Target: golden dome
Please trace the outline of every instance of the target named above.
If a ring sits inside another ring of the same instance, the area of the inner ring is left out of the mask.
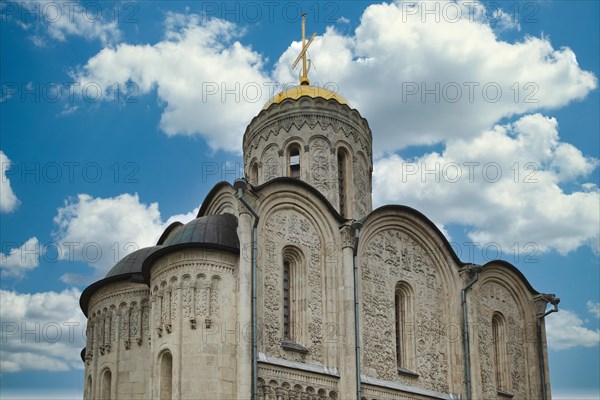
[[[348,102],[339,94],[325,88],[306,85],[300,85],[284,90],[277,94],[267,102],[263,108],[263,110],[269,108],[272,104],[279,103],[286,99],[291,99],[296,100],[303,96],[308,96],[313,98],[320,97],[327,100],[334,99],[341,104],[344,104],[350,106]]]

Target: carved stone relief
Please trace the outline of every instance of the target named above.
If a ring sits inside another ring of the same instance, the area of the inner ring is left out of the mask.
[[[330,157],[331,154],[329,145],[325,139],[321,138],[316,138],[311,141],[310,149],[311,147],[311,158],[310,175],[313,186],[323,193],[328,193],[332,183],[335,181],[331,180],[335,173],[335,169],[332,168]]]
[[[501,313],[505,320],[506,325],[507,339],[506,347],[510,372],[510,386],[509,391],[516,398],[528,398],[529,394],[526,386],[528,372],[525,364],[526,354],[523,345],[526,340],[535,339],[535,329],[530,329],[531,337],[529,337],[527,328],[534,328],[521,323],[522,319],[519,311],[519,307],[510,291],[502,285],[495,282],[486,282],[480,287],[477,302],[477,325],[479,348],[479,354],[481,362],[482,389],[484,398],[497,397],[496,368],[493,350],[492,318],[495,311]]]
[[[405,233],[395,229],[389,229],[375,234],[366,245],[360,261],[362,282],[363,346],[364,363],[368,373],[377,378],[409,384],[414,383],[414,378],[398,375],[395,342],[395,286],[398,281],[407,282],[412,289],[415,321],[407,321],[407,340],[413,341],[412,347],[417,354],[416,371],[424,387],[433,390],[445,392],[449,389],[449,325],[445,305],[448,297],[443,288],[440,277],[431,258],[421,246]]]
[[[338,385],[337,378],[314,375],[300,371],[284,370],[274,367],[266,365],[259,366],[258,391],[258,398],[262,400],[326,400],[338,399]]]
[[[278,210],[268,216],[264,226],[263,236],[272,248],[274,257],[264,257],[262,265],[262,276],[264,284],[264,305],[263,320],[261,326],[263,342],[267,353],[274,356],[308,362],[321,362],[323,349],[323,321],[321,280],[322,276],[320,258],[321,242],[314,226],[305,216],[294,210]],[[283,295],[283,273],[282,256],[283,248],[289,245],[297,247],[303,252],[306,265],[301,266],[297,273],[297,278],[303,280],[306,312],[306,326],[295,327],[302,341],[301,345],[309,349],[308,354],[303,354],[288,352],[282,349],[281,344],[283,336],[283,312],[281,306]]]
[[[356,210],[358,218],[365,216],[369,211],[370,213],[369,199],[371,195],[368,179],[370,175],[368,171],[368,167],[362,157],[356,157],[354,166],[355,170],[355,191],[354,189],[355,197]]]
[[[282,168],[280,165],[280,158],[278,154],[277,148],[274,146],[270,146],[265,152],[262,159],[263,164],[262,167],[262,179],[261,183],[266,182],[274,178],[282,175]]]

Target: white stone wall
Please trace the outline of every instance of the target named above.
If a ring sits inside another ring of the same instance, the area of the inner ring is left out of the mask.
[[[350,158],[345,179],[349,187],[346,213],[340,219],[317,194],[294,181],[263,186],[245,194],[261,217],[258,227],[257,304],[258,312],[259,400],[356,399],[356,343],[354,331],[354,233],[347,219],[359,219],[368,215],[361,230],[357,250],[362,398],[368,400],[451,399],[465,392],[461,291],[470,278],[436,228],[423,217],[402,207],[383,208],[371,215],[372,136],[367,123],[358,112],[331,100],[303,98],[274,104],[253,119],[244,136],[245,174],[255,187],[287,174],[287,151],[292,144],[300,147],[300,179],[316,188],[336,210],[340,211],[338,153],[343,148]],[[251,269],[250,250],[253,219],[230,186],[224,185],[213,193],[204,210],[207,215],[228,212],[237,214],[241,256],[210,249],[183,249],[163,256],[153,263],[149,286],[125,282],[110,283],[90,297],[85,377],[85,398],[102,398],[102,373],[111,370],[110,398],[117,399],[155,399],[168,392],[173,399],[246,399],[250,397],[251,350],[250,301]],[[510,392],[515,400],[541,397],[535,319],[546,306],[514,270],[500,264],[485,267],[479,280],[467,294],[471,335],[472,386],[474,399],[498,399],[491,327],[493,313],[501,313],[506,321]],[[299,260],[295,274],[296,297],[294,346],[283,345],[283,256],[291,247]],[[410,319],[406,333],[408,361],[403,371],[398,370],[395,342],[395,292],[398,281],[410,288]],[[161,361],[166,353],[172,357],[169,385]]]
[[[253,185],[259,185],[278,177],[289,176],[288,153],[290,146],[298,146],[300,150],[300,179],[310,184],[325,196],[338,212],[340,212],[338,157],[338,149],[344,149],[349,157],[345,179],[347,188],[345,217],[359,219],[371,211],[372,135],[367,123],[358,112],[333,100],[325,100],[318,98],[303,98],[299,100],[286,100],[279,104],[275,104],[260,113],[249,125],[244,136],[244,155],[245,175]],[[252,174],[257,166],[257,180]]]
[[[90,398],[102,398],[100,382],[104,371],[109,369],[111,373],[111,398],[147,399],[149,377],[151,373],[150,362],[149,290],[146,285],[122,281],[106,285],[92,295],[89,303],[85,369],[86,385],[84,392],[91,394]],[[90,378],[93,386],[88,389]]]
[[[381,227],[364,239],[360,256],[362,350],[363,372],[371,377],[446,393],[452,392],[452,368],[460,368],[460,364],[453,366],[453,348],[459,349],[460,337],[460,320],[454,317],[459,314],[449,299],[460,294],[451,292],[452,285],[441,271],[448,266],[437,264],[430,251],[413,232],[404,229],[398,220],[395,227]],[[419,376],[399,373],[396,354],[395,319],[395,291],[398,281],[410,287],[410,314],[407,318],[405,336],[408,364],[401,367]]]
[[[155,262],[151,270],[152,338],[152,358],[154,363],[152,387],[153,398],[158,398],[161,388],[159,362],[163,353],[170,351],[173,361],[172,395],[174,399],[228,399],[236,397],[236,356],[245,327],[240,327],[237,320],[235,294],[237,290],[237,256],[222,251],[207,249],[188,249],[175,252],[162,257]]]
[[[474,333],[473,342],[476,373],[476,388],[483,398],[497,398],[499,388],[504,392],[511,394],[516,398],[537,398],[541,397],[540,373],[537,350],[537,335],[535,310],[535,301],[532,295],[528,295],[523,289],[518,280],[507,276],[503,268],[499,266],[484,273],[473,294],[474,312],[472,329]],[[500,388],[496,375],[496,370],[503,367],[498,364],[494,354],[495,346],[492,331],[492,316],[497,313],[501,314],[505,324],[506,335],[504,344],[506,352],[506,370],[508,377],[508,387]]]

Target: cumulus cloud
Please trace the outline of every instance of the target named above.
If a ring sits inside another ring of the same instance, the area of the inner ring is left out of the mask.
[[[165,227],[169,226],[171,223],[176,222],[180,222],[184,224],[191,221],[196,218],[197,215],[200,207],[198,207],[187,213],[174,215],[168,218],[166,222],[164,224]]]
[[[597,329],[593,330],[585,327],[580,317],[574,312],[567,310],[562,310],[558,313],[554,314],[550,317],[546,318],[546,327],[547,339],[549,348],[556,350],[563,350],[579,346],[586,347],[592,347],[597,346],[600,342],[600,330]]]
[[[596,76],[579,68],[574,52],[568,48],[554,49],[548,38],[526,37],[514,44],[499,40],[495,29],[518,29],[509,12],[499,9],[487,10],[481,3],[441,1],[436,3],[440,10],[438,16],[424,13],[430,2],[398,2],[372,5],[366,8],[355,31],[347,36],[330,27],[315,39],[310,49],[310,55],[318,68],[311,74],[313,84],[340,91],[369,120],[375,134],[375,151],[392,151],[412,145],[440,143],[452,138],[469,138],[490,127],[502,118],[560,107],[586,96],[597,84]],[[276,88],[298,80],[290,67],[300,51],[301,42],[293,42],[277,61],[272,72],[265,70],[265,57],[240,42],[243,31],[236,25],[220,19],[169,13],[166,19],[164,40],[152,45],[121,44],[114,49],[104,49],[93,57],[73,75],[81,85],[93,82],[107,88],[134,82],[142,95],[156,89],[159,100],[165,104],[160,126],[166,134],[202,135],[212,148],[239,151],[244,128]],[[448,6],[456,10],[452,13],[445,11]],[[277,82],[279,86],[273,87],[271,81]]]
[[[598,85],[596,77],[578,66],[574,52],[568,48],[555,49],[546,37],[526,37],[514,44],[498,39],[493,24],[507,26],[507,14],[497,10],[485,10],[484,5],[474,2],[410,2],[372,4],[363,12],[360,23],[352,36],[343,35],[331,27],[311,45],[310,54],[319,67],[313,78],[323,83],[330,82],[368,119],[374,134],[375,152],[392,151],[409,146],[440,143],[450,139],[474,137],[503,118],[560,107],[584,97]],[[274,74],[278,81],[286,82],[293,78],[289,67],[300,50],[300,42],[294,42],[278,60]],[[425,13],[436,4],[440,12]],[[460,8],[453,13],[442,10]]]
[[[82,261],[96,269],[96,275],[91,277],[75,274],[65,274],[61,279],[64,283],[75,284],[87,283],[104,275],[115,263],[128,254],[138,249],[154,245],[166,227],[173,222],[178,221],[185,223],[195,218],[199,208],[188,213],[171,216],[163,222],[157,203],[145,204],[141,202],[138,195],[124,194],[107,198],[96,198],[86,194],[81,194],[74,198],[67,200],[64,207],[59,208],[54,220],[57,229],[53,234],[61,250],[60,256],[65,260]]]
[[[27,0],[23,1],[9,1],[2,5],[3,17],[7,20],[12,20],[23,29],[31,33],[30,38],[35,46],[42,47],[48,45],[50,39],[62,42],[66,41],[68,36],[75,36],[82,37],[88,40],[99,40],[102,45],[109,45],[118,41],[121,35],[116,17],[123,11],[115,8],[122,7],[118,4],[112,5],[99,2],[85,3],[76,1],[58,2],[51,0]],[[131,9],[126,11],[128,16],[134,15]]]
[[[600,319],[600,303],[598,302],[592,302],[591,300],[586,303],[587,307],[587,310],[591,313],[597,318]]]
[[[70,289],[60,292],[19,293],[12,291],[0,290],[0,297],[2,304],[0,311],[2,347],[0,351],[0,369],[4,373],[18,372],[27,370],[64,371],[84,368],[79,355],[80,351],[85,345],[85,330],[86,320],[79,308],[79,300],[80,292],[75,289]]]
[[[22,278],[26,273],[26,272],[39,266],[40,246],[38,239],[36,237],[32,237],[19,247],[13,247],[7,254],[3,253],[0,253],[0,276],[5,277]],[[12,243],[3,242],[3,246],[11,245]]]
[[[138,45],[120,44],[114,49],[104,49],[89,60],[73,77],[83,87],[89,84],[99,85],[105,89],[118,84],[125,86],[133,82],[141,95],[155,89],[160,100],[165,106],[160,123],[161,128],[167,135],[202,135],[212,148],[239,152],[244,127],[268,99],[270,93],[274,91],[273,85],[269,85],[269,78],[263,71],[263,59],[258,53],[236,40],[242,33],[235,24],[219,19],[204,19],[196,15],[185,15],[169,13],[166,20],[166,32],[163,40],[153,45]],[[107,89],[107,98],[111,96]]]
[[[59,208],[54,220],[58,230],[54,234],[55,238],[61,245],[61,257],[67,260],[83,261],[95,267],[101,272],[105,272],[124,256],[129,253],[143,247],[154,245],[162,232],[162,223],[157,203],[145,204],[141,203],[138,195],[122,194],[118,196],[109,198],[95,198],[86,194],[79,194],[77,198],[67,200],[64,207]]]
[[[583,245],[589,245],[598,252],[600,213],[599,207],[600,193],[598,187],[584,180],[598,165],[598,160],[586,157],[572,145],[559,141],[557,120],[537,114],[524,116],[514,123],[496,126],[472,139],[459,139],[448,141],[442,153],[433,152],[409,160],[395,155],[379,159],[374,165],[374,203],[378,205],[400,202],[419,209],[438,223],[444,225],[455,223],[469,227],[468,236],[479,244],[498,243],[506,252],[517,242],[522,252],[528,243],[541,252],[554,249],[563,254],[570,252]],[[570,192],[561,189],[560,184],[575,183],[575,189]],[[583,180],[578,186],[575,179]]]
[[[502,233],[502,245],[534,243],[542,252],[553,248],[564,254],[588,242],[597,251],[597,218],[598,187],[593,183],[583,181],[598,164],[575,147],[558,139],[556,121],[534,114],[540,110],[547,112],[583,98],[597,87],[597,77],[579,67],[574,52],[567,47],[555,49],[547,37],[526,36],[511,43],[499,39],[497,31],[520,28],[508,10],[486,8],[482,3],[442,1],[436,2],[397,2],[369,5],[362,14],[358,28],[348,35],[330,27],[311,44],[310,55],[317,67],[311,74],[312,83],[340,91],[369,121],[374,134],[374,150],[379,160],[376,165],[375,202],[409,203],[432,216],[438,226],[453,222],[472,226],[471,239],[489,242]],[[72,74],[81,86],[94,82],[105,88],[134,83],[142,94],[155,91],[164,108],[159,127],[168,135],[201,135],[213,150],[240,151],[244,128],[275,89],[298,79],[290,68],[302,45],[293,41],[268,72],[264,56],[242,42],[243,30],[235,24],[215,18],[169,13],[166,18],[164,38],[156,44],[138,45],[124,44],[99,52]],[[502,162],[503,178],[495,183],[444,185],[397,185],[390,172],[405,161],[393,152],[412,146],[444,144],[444,154],[425,154],[416,161]],[[516,161],[519,184],[513,184],[508,178]],[[501,120],[517,120],[514,124],[493,127]],[[540,182],[526,186],[522,180],[534,177]],[[441,11],[428,14],[427,8],[436,7]],[[560,185],[576,186],[568,193]],[[500,146],[504,153],[496,154],[494,146]],[[243,90],[258,87],[260,92]]]
[[[15,210],[19,204],[19,200],[14,193],[11,186],[10,179],[8,178],[6,173],[11,166],[11,162],[4,152],[0,150],[0,166],[1,170],[0,185],[0,212],[6,213],[11,212]]]

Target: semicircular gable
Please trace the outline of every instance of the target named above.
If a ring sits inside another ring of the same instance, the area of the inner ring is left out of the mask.
[[[359,255],[363,253],[366,244],[377,233],[390,228],[399,228],[403,231],[410,237],[426,249],[427,254],[433,257],[438,265],[446,265],[449,267],[441,271],[450,288],[454,287],[458,287],[459,282],[458,273],[458,268],[468,264],[460,260],[445,237],[433,222],[418,211],[410,207],[398,205],[388,205],[379,208],[370,213],[363,222],[358,252]],[[451,268],[451,264],[450,259],[455,265]]]
[[[262,221],[275,210],[283,208],[290,208],[302,213],[307,219],[311,221],[319,232],[321,238],[327,242],[337,242],[336,238],[339,237],[339,225],[346,220],[339,215],[322,194],[314,189],[307,191],[305,186],[310,186],[301,181],[291,178],[281,178],[272,181],[262,186],[256,190],[260,194],[261,200],[259,207],[259,212]]]
[[[397,283],[402,282],[408,286],[411,300],[406,300],[414,306],[414,312],[405,315],[410,319],[405,322],[413,332],[412,338],[420,338],[406,347],[413,350],[406,353],[406,360],[410,360],[417,354],[437,354],[428,359],[428,363],[418,365],[405,361],[402,367],[421,375],[424,384],[434,390],[442,391],[451,379],[452,373],[450,369],[452,355],[460,351],[459,344],[454,338],[461,320],[457,305],[462,282],[457,264],[440,236],[427,222],[403,207],[388,207],[371,213],[364,222],[360,234],[358,253],[360,295],[362,299],[361,313],[364,328],[362,332],[364,365],[366,372],[379,379],[393,380],[398,379],[398,361],[394,335],[397,301]]]
[[[510,340],[504,340],[505,351],[507,378],[505,384],[509,392],[516,398],[531,398],[530,380],[538,378],[532,373],[531,366],[537,363],[537,353],[534,345],[537,341],[535,292],[516,268],[505,261],[492,261],[484,266],[474,290],[477,296],[473,298],[476,310],[475,314],[478,333],[477,337],[482,379],[482,389],[485,397],[495,396],[497,388],[493,371],[497,371],[496,361],[488,350],[495,345],[493,322],[494,315],[500,314],[505,322],[507,331],[510,335]]]
[[[540,294],[531,285],[524,276],[515,266],[504,260],[494,260],[483,265],[481,274],[477,283],[478,287],[483,287],[486,283],[491,283],[499,285],[503,287],[508,291],[518,304],[523,318],[535,315],[535,311],[533,301],[533,296]]]
[[[259,230],[261,237],[259,244],[263,250],[260,264],[258,268],[257,282],[263,291],[263,299],[259,308],[259,318],[264,321],[263,337],[268,338],[263,343],[267,352],[277,357],[285,358],[290,356],[278,343],[283,334],[283,317],[280,306],[280,300],[283,295],[284,269],[282,264],[287,261],[291,262],[290,275],[291,293],[300,293],[309,312],[297,312],[292,333],[296,340],[309,350],[308,354],[291,356],[294,361],[299,361],[323,364],[328,353],[323,338],[326,333],[326,322],[333,313],[329,299],[335,304],[336,295],[335,291],[328,293],[325,289],[328,281],[335,287],[341,260],[339,256],[340,242],[339,223],[317,196],[309,193],[296,183],[286,184],[281,182],[277,185],[271,184],[261,189],[257,206],[260,217]]]
[[[229,182],[224,181],[216,184],[210,191],[205,198],[197,214],[197,218],[204,216],[221,214],[225,213],[229,213],[237,216],[237,200],[235,196],[235,190]]]
[[[301,180],[288,177],[277,177],[259,186],[253,187],[253,188],[256,193],[260,193],[263,198],[262,204],[267,204],[271,199],[271,195],[280,192],[292,192],[298,195],[302,198],[309,199],[311,203],[315,204],[315,207],[321,208],[321,206],[324,206],[335,220],[340,224],[348,221],[343,217],[342,217],[324,195],[311,185]],[[287,184],[282,186],[281,184]]]
[[[511,279],[515,284],[518,283],[523,286],[523,289],[534,295],[540,294],[534,289],[530,283],[519,269],[515,266],[509,262],[504,260],[492,260],[482,266],[484,271],[499,268],[504,272],[506,277]]]

